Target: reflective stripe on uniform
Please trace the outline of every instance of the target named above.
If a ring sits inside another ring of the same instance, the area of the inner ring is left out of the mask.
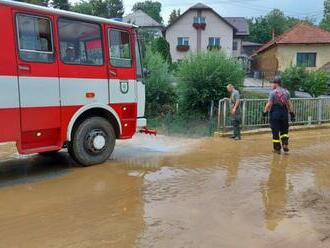
[[[282,141],[278,140],[273,139],[273,143],[280,143]]]
[[[289,138],[289,135],[288,134],[284,134],[280,136],[281,140],[283,138]]]

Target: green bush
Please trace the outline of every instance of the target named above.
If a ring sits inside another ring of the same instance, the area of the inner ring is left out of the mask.
[[[329,78],[329,74],[325,72],[321,71],[308,71],[303,67],[299,67],[295,66],[287,69],[281,74],[282,81],[284,86],[289,90],[292,97],[295,97],[295,92],[301,89],[309,94],[314,97],[317,97],[321,95],[326,93],[328,89],[328,85],[327,85]]]
[[[317,97],[324,94],[328,91],[328,86],[329,74],[325,72],[319,71],[313,71],[308,73],[302,86],[303,90],[308,93],[313,97]]]
[[[295,91],[297,91],[301,88],[302,88],[307,76],[307,73],[304,67],[291,66],[291,67],[287,69],[281,74],[281,78],[283,82],[283,86],[288,89],[292,97],[295,97]]]
[[[175,106],[177,98],[173,85],[171,84],[171,80],[172,76],[169,72],[169,66],[163,59],[161,54],[157,52],[152,52],[151,48],[147,48],[146,55],[144,60],[146,68],[150,71],[150,75],[146,79],[146,112],[147,116],[160,116],[165,114],[169,112],[173,112],[175,110]]]
[[[208,114],[209,105],[212,100],[218,100],[228,95],[226,89],[226,85],[230,83],[236,86],[236,88],[240,88],[243,84],[244,76],[244,72],[238,61],[226,56],[223,52],[215,51],[209,51],[192,55],[178,64],[178,70],[177,74],[178,80],[178,90],[180,105],[180,110],[188,114],[197,112],[204,114]]]

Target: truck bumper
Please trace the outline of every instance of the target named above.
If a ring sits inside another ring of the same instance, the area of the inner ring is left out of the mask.
[[[137,127],[138,129],[144,127],[148,126],[147,125],[147,121],[146,118],[137,118]]]

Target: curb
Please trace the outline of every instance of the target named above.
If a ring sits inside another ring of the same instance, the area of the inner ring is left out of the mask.
[[[292,126],[290,127],[290,131],[304,131],[314,129],[326,129],[330,128],[330,124],[321,124],[319,125],[314,125],[296,126]],[[256,135],[260,134],[271,133],[271,129],[269,128],[260,128],[258,129],[242,131],[241,134],[245,136]],[[214,135],[214,137],[228,137],[232,135],[232,132],[215,132]]]

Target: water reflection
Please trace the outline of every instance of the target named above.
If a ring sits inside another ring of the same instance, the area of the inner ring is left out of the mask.
[[[272,160],[270,174],[267,182],[262,189],[262,197],[265,209],[265,223],[268,230],[274,231],[281,221],[285,216],[285,211],[287,203],[288,194],[287,181],[287,176],[286,171],[288,164],[288,156],[282,156],[274,155]]]
[[[226,187],[230,187],[235,181],[237,178],[239,171],[239,167],[241,159],[241,151],[240,147],[237,147],[235,151],[233,151],[231,158],[230,158],[227,166],[226,167],[227,172],[225,180],[225,185]]]
[[[0,228],[0,247],[21,247],[23,243],[25,247],[135,247],[135,242],[144,230],[144,206],[142,194],[143,182],[143,175],[132,176],[130,170],[119,168],[111,163],[93,167],[76,169],[60,177],[48,178],[48,180],[41,179],[31,183],[26,183],[12,187],[1,187],[0,202],[0,220],[2,224]],[[40,177],[44,177],[48,174],[44,171],[38,171]],[[34,164],[30,166],[36,166],[36,159],[25,160]],[[26,181],[32,176],[28,174],[21,179]],[[51,159],[39,159],[46,162]],[[9,182],[10,179],[1,178]],[[24,163],[20,167],[25,168]]]

